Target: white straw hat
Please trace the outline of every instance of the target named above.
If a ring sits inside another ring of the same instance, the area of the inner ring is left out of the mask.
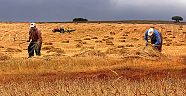
[[[153,32],[154,34],[154,29],[152,28],[151,27],[148,31],[148,36],[152,36]]]
[[[30,28],[35,27],[36,27],[36,24],[35,23],[31,23],[30,26]]]

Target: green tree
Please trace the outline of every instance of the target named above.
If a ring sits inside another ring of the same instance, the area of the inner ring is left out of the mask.
[[[172,20],[175,20],[177,22],[183,21],[183,18],[180,16],[174,16],[173,15]]]

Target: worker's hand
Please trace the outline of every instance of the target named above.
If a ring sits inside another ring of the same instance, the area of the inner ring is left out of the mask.
[[[159,45],[155,44],[154,47],[156,49],[160,48],[159,47]]]
[[[148,46],[148,42],[146,42],[146,46]]]
[[[40,43],[38,41],[34,43],[38,45]]]
[[[159,47],[159,45],[155,44],[154,47]]]
[[[40,41],[38,41],[35,43],[39,46],[40,45]]]

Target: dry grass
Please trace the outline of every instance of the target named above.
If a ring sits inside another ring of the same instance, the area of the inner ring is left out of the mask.
[[[174,95],[184,95],[186,91],[185,88],[185,79],[174,79],[177,77],[171,78],[169,77],[165,78],[163,77],[157,80],[152,78],[144,78],[143,75],[156,77],[156,74],[152,73],[146,73],[138,71],[135,72],[134,70],[147,70],[151,69],[152,70],[156,69],[161,70],[160,66],[164,65],[163,69],[167,67],[171,70],[182,68],[184,66],[178,66],[175,61],[174,64],[171,60],[170,62],[159,62],[149,60],[145,61],[141,61],[144,59],[134,58],[130,57],[130,58],[118,60],[102,57],[102,53],[98,52],[89,51],[81,54],[77,57],[66,57],[66,56],[62,58],[53,56],[44,58],[34,58],[29,60],[25,59],[16,59],[18,60],[12,58],[6,62],[0,63],[1,65],[0,72],[1,76],[0,83],[0,95],[4,96],[5,95],[30,95],[34,96],[39,95],[53,95],[57,96],[66,95],[76,95],[83,96],[88,95],[92,96],[97,95],[107,95],[112,96],[119,95],[123,96],[127,95],[128,96],[135,95],[139,96],[140,95],[148,95],[146,96],[157,95],[163,96],[165,95],[169,96]],[[91,73],[98,72],[94,75],[91,75],[87,77],[81,73],[83,72],[87,73]],[[128,70],[124,72],[120,72],[115,69],[123,70]],[[64,75],[69,73],[75,73],[68,76]],[[136,68],[130,71],[131,70],[127,68]],[[87,57],[81,57],[82,55]],[[2,75],[4,74],[10,74],[8,75]],[[140,77],[142,79],[136,79]],[[105,73],[100,73],[102,71]],[[162,72],[161,74],[166,74]],[[76,75],[76,73],[81,75]],[[129,76],[131,79],[130,81]],[[122,76],[125,75],[125,77]]]
[[[185,79],[178,79],[172,78],[170,77],[158,80],[146,79],[142,79],[137,81],[129,80],[131,79],[119,78],[106,77],[102,78],[98,77],[86,78],[76,78],[72,79],[65,77],[59,77],[62,79],[56,79],[52,76],[43,76],[43,78],[38,78],[37,82],[36,80],[30,78],[26,81],[21,81],[17,82],[12,80],[11,82],[0,83],[0,87],[1,87],[0,91],[0,95],[2,96],[9,95],[20,95],[22,96],[27,95],[38,96],[42,95],[49,96],[62,96],[60,95],[71,96],[77,95],[80,96],[88,96],[86,95],[93,96],[97,95],[100,96],[179,96],[184,96],[186,92],[186,83]],[[25,76],[25,78],[29,78],[29,76]],[[49,80],[44,78],[52,78]]]
[[[0,70],[0,75],[3,74],[31,74],[35,73],[36,74],[43,73],[68,72],[66,73],[73,72],[92,72],[96,71],[107,70],[107,68],[112,69],[117,69],[134,68],[148,70],[152,69],[161,70],[168,69],[172,70],[176,69],[180,70],[185,68],[185,66],[179,63],[182,63],[182,61],[177,61],[175,57],[170,59],[165,57],[162,58],[152,55],[152,57],[149,57],[147,53],[142,53],[138,56],[136,52],[132,53],[133,52],[129,52],[124,49],[116,50],[112,49],[108,49],[106,52],[102,52],[97,50],[89,50],[76,54],[72,57],[67,56],[63,55],[57,55],[61,53],[57,53],[52,55],[48,55],[44,57],[36,57],[32,59],[18,58],[14,58],[8,57],[3,60],[3,62],[0,62],[1,67]],[[110,56],[112,54],[117,54],[121,56],[120,58],[112,57],[111,59]],[[160,58],[161,61],[154,61]]]
[[[92,96],[97,95],[107,95],[112,96],[119,95],[123,96],[127,95],[128,96],[135,95],[139,96],[140,95],[148,95],[146,96],[157,95],[163,96],[165,95],[170,96],[175,95],[179,95],[183,96],[186,92],[185,87],[186,82],[184,78],[179,79],[178,75],[174,75],[172,76],[168,73],[161,71],[162,69],[157,66],[163,65],[167,70],[166,66],[172,66],[172,69],[168,69],[170,70],[179,69],[179,66],[174,65],[172,61],[169,61],[172,63],[164,62],[158,62],[149,60],[147,61],[143,61],[139,59],[130,58],[121,60],[115,59],[117,60],[101,57],[87,57],[65,57],[61,58],[57,57],[50,57],[40,60],[40,58],[36,58],[28,60],[23,58],[24,59],[19,59],[9,60],[6,62],[1,63],[0,74],[1,72],[0,87],[0,95],[4,96],[5,95],[30,95],[34,96],[39,95],[53,95],[57,96],[64,95],[76,95],[83,96],[88,95]],[[156,74],[151,71],[152,73],[140,71],[137,70],[147,70],[151,69],[152,70],[157,69],[161,72]],[[94,75],[87,76],[82,74],[82,72],[89,73],[98,72]],[[161,77],[162,73],[166,77]],[[145,74],[149,78],[144,78]],[[133,70],[129,69],[131,68],[136,68]],[[156,75],[159,79],[155,79]],[[119,71],[115,70],[119,68]],[[10,74],[8,75],[2,75],[4,74]],[[68,73],[70,75],[64,75]],[[122,70],[127,70],[123,72]]]

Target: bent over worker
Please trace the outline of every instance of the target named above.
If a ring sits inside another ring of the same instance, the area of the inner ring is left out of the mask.
[[[34,56],[34,50],[36,54],[38,56],[42,55],[41,54],[41,50],[42,42],[42,34],[40,30],[37,29],[39,28],[37,28],[35,23],[31,23],[30,25],[29,36],[29,40],[26,42],[30,42],[29,47],[28,45],[28,50],[29,58],[33,56]],[[30,41],[31,39],[31,43]]]
[[[162,50],[162,43],[163,41],[162,36],[160,32],[157,31],[159,30],[155,30],[152,26],[150,29],[145,32],[145,37],[144,38],[146,42],[146,46],[148,46],[149,43],[154,44],[155,49],[157,49],[160,53]],[[150,42],[148,41],[150,38]]]

